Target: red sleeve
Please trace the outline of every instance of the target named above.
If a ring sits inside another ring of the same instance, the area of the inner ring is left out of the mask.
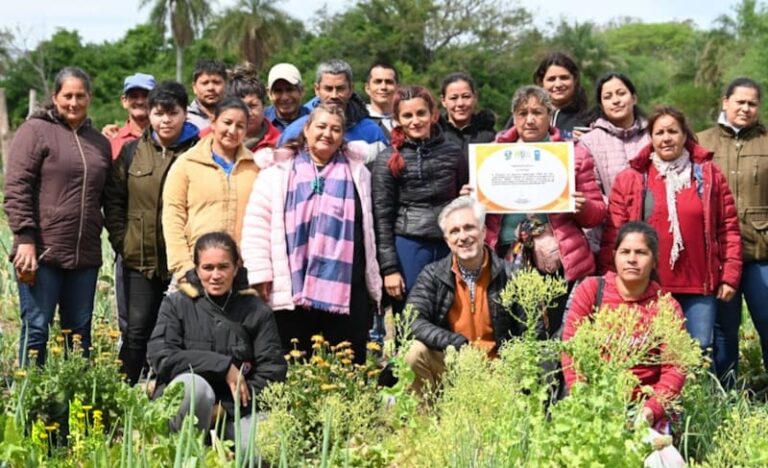
[[[485,242],[493,249],[495,249],[499,236],[501,229],[502,219],[503,215],[495,214],[487,214],[486,217],[486,229]]]
[[[713,177],[713,186],[719,199],[719,219],[715,220],[717,241],[720,248],[720,260],[722,267],[718,280],[718,284],[726,283],[734,288],[738,288],[740,283],[742,268],[742,247],[738,216],[735,201],[726,179],[719,168],[712,163]]]
[[[620,173],[615,180],[609,197],[607,222],[605,223],[601,243],[601,250],[599,254],[599,271],[604,273],[615,269],[613,258],[613,245],[616,239],[619,229],[625,222],[629,221],[629,214],[628,197],[631,185],[630,181],[632,176],[631,170],[629,169]]]
[[[575,145],[576,179],[576,191],[582,192],[586,199],[585,203],[580,211],[574,215],[576,221],[579,226],[583,228],[588,228],[595,227],[603,223],[607,213],[607,209],[602,194],[595,177],[594,161],[590,153],[582,145]]]
[[[563,328],[562,341],[567,342],[572,338],[583,320],[591,315],[595,306],[594,302],[597,294],[597,278],[591,277],[582,282],[574,291],[570,309],[566,311],[565,323]],[[580,378],[573,369],[571,357],[564,353],[561,356],[563,370],[566,386],[569,389]]]

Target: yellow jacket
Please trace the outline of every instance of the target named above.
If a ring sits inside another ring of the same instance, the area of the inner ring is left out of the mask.
[[[168,174],[163,193],[163,211],[162,215],[163,233],[167,248],[168,270],[179,280],[193,265],[193,247],[198,238],[207,233],[217,231],[224,231],[231,235],[239,245],[244,215],[253,184],[259,171],[251,152],[241,145],[236,155],[235,165],[229,178],[224,171],[212,158],[212,146],[213,138],[209,136],[183,154],[171,168]]]

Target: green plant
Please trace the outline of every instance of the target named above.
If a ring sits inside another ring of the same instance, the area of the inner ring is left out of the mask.
[[[290,467],[308,461],[332,460],[342,456],[341,449],[352,447],[358,441],[378,440],[385,429],[381,410],[383,405],[378,390],[376,380],[379,370],[372,358],[362,365],[353,363],[354,355],[348,342],[343,342],[332,346],[320,335],[315,335],[313,339],[313,353],[307,360],[298,349],[292,351],[285,357],[289,362],[289,370],[286,382],[273,384],[263,391],[260,399],[262,406],[268,413],[268,418],[259,426],[258,445],[265,458],[276,463],[283,458]]]

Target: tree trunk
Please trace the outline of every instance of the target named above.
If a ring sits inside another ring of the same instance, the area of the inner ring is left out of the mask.
[[[0,150],[2,166],[1,165],[0,170],[4,173],[6,165],[10,143],[9,119],[7,111],[5,92],[5,88],[0,88]]]
[[[183,48],[177,44],[176,49],[176,81],[180,83],[185,83],[182,79],[183,63]]]

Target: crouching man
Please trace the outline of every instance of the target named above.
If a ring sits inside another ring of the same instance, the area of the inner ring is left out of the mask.
[[[406,360],[415,373],[413,389],[417,394],[422,394],[425,386],[436,387],[444,370],[444,352],[450,345],[459,348],[468,344],[487,350],[489,358],[495,358],[500,345],[509,337],[522,335],[523,323],[513,316],[511,311],[501,305],[500,294],[508,280],[504,262],[491,249],[484,245],[485,231],[485,209],[481,204],[466,196],[456,199],[446,206],[439,215],[438,222],[451,252],[450,256],[426,266],[419,276],[407,300],[417,313],[412,329],[414,341],[406,356]]]

